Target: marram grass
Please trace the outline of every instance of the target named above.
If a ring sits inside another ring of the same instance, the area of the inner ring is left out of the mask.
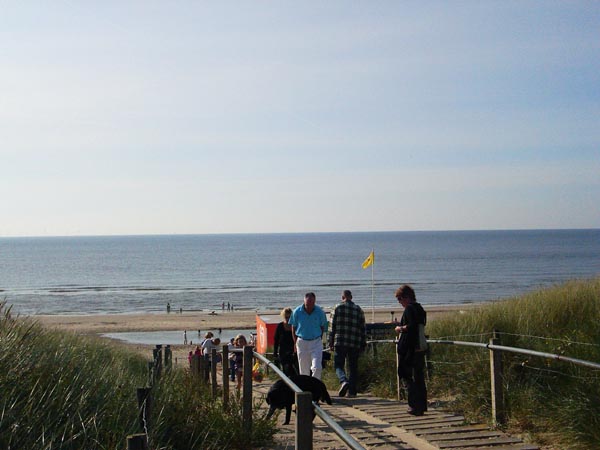
[[[87,338],[69,333],[48,331],[32,321],[13,318],[4,304],[0,304],[0,427],[0,449],[44,449],[122,449],[126,447],[126,435],[140,432],[138,420],[136,389],[147,384],[147,360],[135,354],[96,338]],[[270,440],[274,432],[274,422],[266,420],[262,414],[255,413],[252,436],[243,435],[241,423],[241,405],[234,401],[228,412],[224,412],[220,404],[209,398],[207,389],[192,381],[186,371],[180,370],[162,378],[153,388],[153,405],[149,435],[150,446],[154,449],[198,449],[247,448],[252,445],[261,445]]]
[[[516,297],[449,314],[430,322],[425,330],[430,338],[462,341],[489,342],[493,330],[498,330],[502,345],[522,348],[561,355],[600,363],[600,278],[589,280],[578,280]],[[504,388],[509,430],[530,437],[533,441],[551,448],[585,449],[600,448],[600,371],[564,362],[511,353],[503,353]],[[428,398],[443,401],[445,407],[463,414],[470,420],[489,422],[491,418],[490,370],[489,351],[484,349],[440,344],[430,344]],[[361,358],[360,366],[362,389],[381,395],[396,396],[395,348],[391,345],[379,345],[377,356],[368,355]]]

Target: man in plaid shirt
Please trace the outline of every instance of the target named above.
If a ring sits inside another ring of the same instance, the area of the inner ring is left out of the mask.
[[[356,398],[357,390],[358,366],[358,356],[366,347],[365,319],[363,310],[352,301],[352,293],[348,290],[344,290],[342,294],[342,302],[335,307],[331,314],[331,324],[328,343],[330,349],[334,351],[334,368],[341,384],[338,394],[341,397],[347,396]],[[349,376],[346,376],[345,367],[346,358],[348,358],[349,368]]]

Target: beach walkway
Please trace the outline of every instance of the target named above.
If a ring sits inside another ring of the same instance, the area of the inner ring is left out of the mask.
[[[330,393],[334,405],[321,404],[322,409],[334,419],[355,439],[365,448],[378,450],[399,449],[431,450],[435,449],[496,450],[537,450],[538,446],[525,443],[520,439],[499,431],[490,429],[486,424],[466,424],[464,417],[449,413],[437,408],[430,408],[424,416],[415,417],[406,413],[407,404],[362,394],[355,398],[338,398],[335,391]],[[316,416],[313,428],[313,449],[348,449],[345,445],[329,427]],[[289,425],[283,425],[283,415],[278,416],[279,431],[275,437],[275,444],[262,450],[273,450],[294,449],[295,414],[293,414]],[[266,380],[261,383],[254,383],[253,388],[254,395],[258,398],[266,395],[272,381]]]

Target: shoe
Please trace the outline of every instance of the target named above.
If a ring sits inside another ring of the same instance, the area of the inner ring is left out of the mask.
[[[350,386],[348,382],[346,381],[344,382],[343,382],[338,392],[338,396],[341,397],[347,396],[346,395]]]
[[[347,396],[347,398],[356,398],[357,396],[357,394],[353,393],[349,393]]]
[[[415,416],[422,416],[425,414],[423,413],[425,412],[421,411],[411,408],[410,407],[407,411],[408,414]]]

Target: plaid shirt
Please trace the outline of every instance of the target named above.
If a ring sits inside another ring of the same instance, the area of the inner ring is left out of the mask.
[[[335,307],[331,314],[331,330],[329,334],[328,343],[331,348],[337,346],[358,349],[364,349],[366,346],[365,320],[364,311],[357,305],[350,300],[346,300]]]

